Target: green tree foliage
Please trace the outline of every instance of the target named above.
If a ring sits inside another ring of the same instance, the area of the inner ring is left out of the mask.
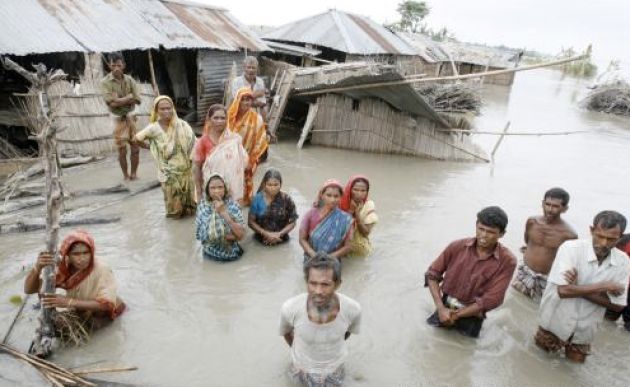
[[[393,26],[396,29],[413,33],[420,32],[423,20],[427,17],[431,9],[425,1],[419,1],[407,0],[398,4],[397,11],[401,16],[400,21]]]

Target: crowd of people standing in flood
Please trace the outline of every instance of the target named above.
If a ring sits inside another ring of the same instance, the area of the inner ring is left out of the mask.
[[[256,59],[248,57],[244,63],[244,74],[233,81],[231,106],[211,105],[207,113],[202,136],[196,139],[190,126],[177,116],[174,103],[167,95],[155,98],[148,127],[137,132],[132,112],[139,100],[134,80],[125,75],[122,56],[110,59],[111,73],[102,81],[104,97],[115,119],[114,138],[119,150],[119,161],[125,179],[137,179],[137,150],[147,146],[155,160],[164,196],[166,217],[179,218],[195,214],[195,237],[201,243],[204,258],[218,261],[235,261],[244,254],[241,243],[249,226],[256,240],[266,247],[287,242],[300,217],[299,243],[303,250],[304,274],[307,291],[288,300],[281,308],[279,332],[291,348],[294,378],[306,386],[342,386],[345,374],[343,364],[348,354],[345,342],[351,334],[360,332],[361,308],[357,302],[337,291],[341,283],[342,261],[345,257],[368,256],[373,251],[369,236],[379,220],[374,202],[369,198],[371,180],[363,175],[352,176],[345,185],[334,179],[324,181],[307,213],[299,215],[292,197],[282,189],[282,173],[274,168],[267,169],[254,193],[254,176],[268,149],[270,139],[265,129],[264,86],[256,75]],[[536,346],[552,353],[564,348],[567,359],[582,363],[588,354],[598,323],[605,317],[612,320],[623,316],[626,328],[630,331],[630,313],[627,306],[630,262],[619,249],[630,255],[629,237],[623,235],[627,220],[616,211],[604,211],[594,216],[590,239],[577,239],[577,234],[560,216],[568,209],[569,195],[558,187],[546,192],[542,201],[543,215],[529,218],[525,226],[523,261],[518,267],[515,255],[498,241],[505,235],[509,216],[497,206],[486,207],[477,214],[475,236],[453,241],[425,271],[425,284],[435,304],[435,312],[428,317],[427,323],[436,327],[453,329],[467,336],[478,337],[487,313],[501,305],[511,282],[514,289],[539,302],[539,327],[535,335]],[[124,311],[111,270],[95,258],[94,242],[86,232],[80,231],[68,235],[59,251],[62,258],[57,267],[57,286],[67,290],[66,296],[43,295],[42,302],[45,307],[71,308],[97,318],[113,319]],[[51,253],[42,253],[25,283],[26,293],[38,292],[42,267],[53,264]],[[131,148],[131,170],[127,171],[126,146]],[[248,206],[247,221],[242,210]]]

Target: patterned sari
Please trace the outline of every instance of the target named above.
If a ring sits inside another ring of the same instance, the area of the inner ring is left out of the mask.
[[[352,218],[346,213],[338,208],[335,208],[325,217],[319,221],[313,230],[309,233],[309,242],[314,250],[317,252],[331,253],[339,249],[351,229],[352,223]]]
[[[369,238],[363,235],[357,227],[355,227],[353,233],[351,244],[351,248],[349,256],[358,257],[364,257],[368,255],[372,252],[372,247]],[[362,223],[365,225],[372,225],[378,223],[378,217],[375,211],[375,203],[366,196],[365,200],[360,204],[356,210]],[[339,207],[343,210],[347,212],[350,210],[352,199],[352,188],[357,181],[363,181],[367,184],[369,192],[369,181],[367,177],[362,175],[355,175],[350,178],[344,190],[343,196],[340,201]]]
[[[266,204],[263,192],[259,192],[255,195],[250,208],[250,213],[254,216],[255,222],[266,231],[277,232],[281,231],[290,223],[295,222],[298,218],[295,205],[291,197],[287,194],[281,191],[274,198],[269,205]],[[255,238],[260,241],[264,238],[256,232]],[[287,241],[290,235],[286,234],[283,237],[283,241]]]
[[[242,88],[237,93],[236,97],[228,109],[227,118],[227,126],[233,131],[241,136],[243,145],[249,157],[249,163],[244,176],[244,182],[245,186],[243,194],[244,204],[250,205],[253,194],[253,177],[259,163],[261,155],[266,151],[268,144],[265,125],[261,116],[255,110],[251,109],[241,115],[238,114],[241,101],[245,95],[253,96],[250,88]]]
[[[209,146],[204,147],[204,144],[211,143],[206,133],[200,138],[193,153],[195,162],[202,162],[203,180],[206,181],[213,173],[217,173],[221,175],[228,187],[234,201],[238,202],[242,199],[244,190],[244,173],[248,160],[248,156],[242,145],[242,139],[238,134],[226,129],[222,134],[217,144],[211,147]],[[203,154],[205,148],[210,148],[209,153]]]
[[[192,163],[190,158],[195,142],[195,136],[190,126],[184,121],[178,118],[171,99],[167,96],[160,96],[155,99],[149,125],[137,134],[135,138],[139,141],[149,140],[151,153],[157,164],[158,170],[158,179],[162,185],[167,217],[179,217],[192,214],[195,209],[194,192],[192,178]],[[166,130],[163,130],[158,122],[157,111],[158,102],[168,100],[173,107],[173,115]]]
[[[216,173],[209,176],[204,185],[204,197],[197,207],[196,226],[196,239],[202,243],[204,257],[218,261],[233,261],[238,259],[243,255],[243,250],[238,242],[226,240],[226,236],[231,233],[231,229],[227,221],[216,211],[207,193],[211,176],[217,176],[222,177]],[[229,215],[235,222],[240,223],[244,228],[245,224],[240,207],[226,193],[224,200]]]

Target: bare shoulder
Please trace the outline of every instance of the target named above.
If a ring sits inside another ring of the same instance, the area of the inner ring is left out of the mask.
[[[571,225],[564,220],[561,220],[561,226],[565,234],[567,240],[568,239],[575,239],[579,238],[577,233]]]

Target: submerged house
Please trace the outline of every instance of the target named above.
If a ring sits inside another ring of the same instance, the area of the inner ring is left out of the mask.
[[[519,51],[502,50],[497,48],[460,42],[449,41],[439,43],[441,47],[450,57],[453,61],[457,69],[458,74],[463,75],[495,70],[514,68],[518,66],[522,53]],[[510,86],[513,84],[515,73],[512,72],[504,74],[494,75],[484,77],[483,82],[491,84]],[[453,75],[453,71],[452,66],[442,66],[440,76],[446,76]]]
[[[298,146],[301,147],[309,138],[311,144],[370,152],[410,155],[433,159],[457,161],[489,161],[484,151],[471,140],[471,136],[460,131],[452,131],[449,126],[412,86],[401,82],[404,78],[394,66],[364,62],[355,62],[308,68],[296,69],[293,93],[288,107],[288,111],[307,111]]]
[[[126,60],[127,72],[140,82],[143,102],[138,110],[140,127],[146,122],[154,93],[168,94],[174,97],[181,117],[185,117],[194,127],[200,125],[210,104],[223,101],[224,83],[236,63],[238,68],[244,56],[272,50],[256,35],[224,9],[198,3],[170,0],[3,0],[0,9],[0,55],[9,57],[23,66],[29,67],[30,63],[42,62],[50,68],[61,68],[69,75],[68,82],[64,82],[52,94],[61,101],[58,116],[59,124],[67,128],[59,136],[61,153],[100,154],[113,150],[111,121],[106,107],[102,101],[98,85],[101,77],[106,73],[105,58],[107,53],[121,51]],[[34,144],[28,142],[25,129],[15,104],[15,96],[27,92],[27,82],[16,74],[0,67],[0,139],[0,144],[8,143],[15,149],[25,149]]]
[[[415,50],[403,39],[367,17],[332,9],[326,12],[293,22],[262,33],[262,38],[277,51],[283,49],[277,45],[293,46],[295,50],[319,50],[319,54],[308,53],[305,60],[301,59],[293,61],[281,58],[295,65],[304,66],[320,65],[324,62],[335,62],[339,63],[357,61],[370,61],[393,65],[404,75],[423,73],[427,71],[432,71],[430,67],[433,63],[416,54]]]

